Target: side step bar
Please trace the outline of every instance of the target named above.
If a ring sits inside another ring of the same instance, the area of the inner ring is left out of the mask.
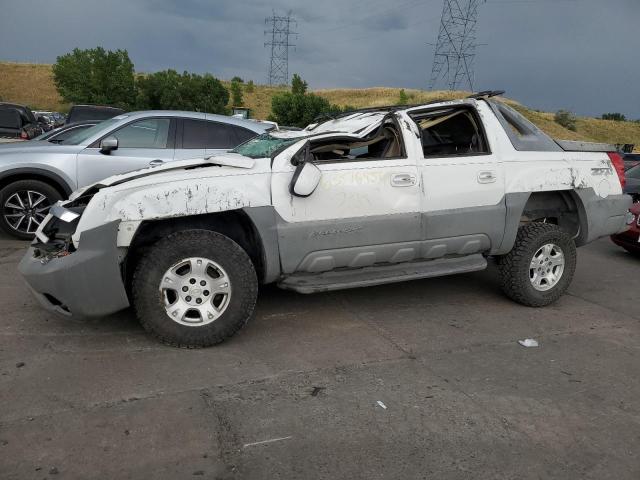
[[[485,269],[488,265],[486,260],[480,253],[463,257],[450,258],[361,268],[320,273],[298,273],[287,277],[278,283],[278,287],[306,294],[385,284],[411,280],[471,272]]]

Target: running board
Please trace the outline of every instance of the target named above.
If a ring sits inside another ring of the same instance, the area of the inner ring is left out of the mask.
[[[368,267],[319,273],[297,273],[287,277],[278,283],[278,287],[306,294],[378,285],[454,274],[471,272],[485,269],[488,265],[486,260],[481,254],[467,255],[469,256],[442,259]]]

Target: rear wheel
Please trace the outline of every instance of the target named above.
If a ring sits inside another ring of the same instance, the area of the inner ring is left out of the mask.
[[[190,348],[207,347],[221,342],[235,333],[246,324],[253,312],[258,292],[258,283],[254,267],[248,255],[240,246],[224,235],[204,230],[190,230],[172,234],[147,249],[135,269],[132,285],[133,302],[137,316],[144,328],[163,342],[171,345]]]
[[[555,225],[544,223],[530,223],[519,228],[513,249],[508,254],[497,259],[501,275],[502,288],[505,294],[516,302],[529,306],[538,307],[547,305],[555,301],[566,291],[572,280],[576,265],[576,248],[572,238]]]
[[[59,192],[51,186],[38,180],[21,180],[9,184],[0,191],[0,227],[9,234],[17,238],[27,240],[33,239],[37,229],[47,215],[50,207],[62,198]]]

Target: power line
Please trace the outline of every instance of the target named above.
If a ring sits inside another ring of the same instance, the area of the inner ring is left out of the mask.
[[[297,23],[291,16],[290,10],[286,16],[277,16],[274,11],[272,17],[265,18],[265,24],[270,25],[271,30],[264,30],[268,40],[263,46],[270,46],[271,50],[268,77],[268,85],[285,85],[289,83],[289,72],[288,67],[289,51],[289,47],[294,47],[295,44],[290,43],[290,36],[298,34],[291,31],[291,27]]]
[[[473,91],[474,76],[473,63],[475,58],[476,42],[476,30],[478,7],[481,2],[485,4],[486,0],[444,0],[440,25],[429,84],[429,89],[433,90],[440,81],[444,81],[449,90],[455,90],[466,82],[469,90]]]

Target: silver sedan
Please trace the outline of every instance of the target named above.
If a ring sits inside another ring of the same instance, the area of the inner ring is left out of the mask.
[[[60,143],[54,144],[47,141],[32,141],[0,145],[0,228],[16,238],[31,239],[52,204],[70,194],[73,190],[113,175],[177,160],[206,157],[232,148],[274,127],[269,123],[205,113],[170,111],[148,111],[122,114],[76,133]]]

